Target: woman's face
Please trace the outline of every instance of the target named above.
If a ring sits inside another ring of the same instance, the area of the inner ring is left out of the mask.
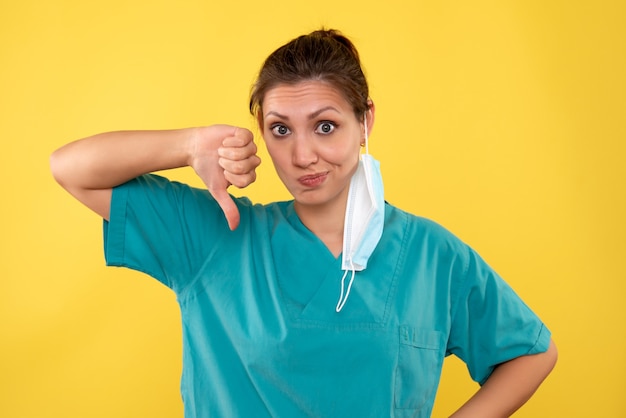
[[[307,81],[292,85],[282,84],[268,90],[263,100],[261,127],[268,151],[273,161],[277,173],[295,200],[297,207],[310,206],[344,208],[351,178],[357,167],[360,146],[364,140],[364,125],[356,118],[351,106],[332,85],[319,81]]]

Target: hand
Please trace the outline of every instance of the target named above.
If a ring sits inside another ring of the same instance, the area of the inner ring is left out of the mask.
[[[225,125],[215,125],[196,129],[194,137],[190,164],[203,181],[209,191],[223,211],[231,230],[236,229],[239,224],[240,218],[238,209],[227,190],[230,185],[243,188],[254,182],[256,178],[255,168],[262,162],[256,154],[257,149],[253,139],[253,135],[248,129]]]

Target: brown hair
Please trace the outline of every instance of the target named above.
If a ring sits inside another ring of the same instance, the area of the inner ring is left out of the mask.
[[[263,100],[267,91],[280,84],[294,84],[305,81],[316,80],[329,83],[341,92],[344,97],[351,105],[358,120],[369,108],[369,93],[367,81],[361,67],[359,55],[355,47],[351,41],[336,30],[326,30],[322,29],[296,38],[274,51],[265,61],[251,92],[249,107],[250,112],[261,120]]]

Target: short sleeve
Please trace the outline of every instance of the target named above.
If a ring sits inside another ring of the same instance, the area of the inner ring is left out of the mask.
[[[465,247],[467,251],[467,261],[463,287],[452,313],[452,326],[448,346],[448,354],[454,354],[465,362],[473,379],[482,385],[487,379],[497,365],[520,356],[545,352],[548,348],[551,336],[550,332],[542,322],[499,275],[471,248]]]
[[[222,211],[207,191],[193,188],[184,184],[170,181],[163,177],[151,174],[139,177],[113,189],[109,221],[104,221],[104,251],[107,265],[126,267],[146,273],[178,292],[184,288],[194,277],[206,258],[223,235],[229,230]]]

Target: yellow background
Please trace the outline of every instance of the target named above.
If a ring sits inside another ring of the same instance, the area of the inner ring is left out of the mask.
[[[287,40],[324,25],[341,29],[354,40],[362,55],[378,114],[369,150],[381,161],[388,201],[407,210],[437,220],[479,251],[550,326],[560,350],[558,367],[518,417],[626,417],[626,255],[625,140],[626,8],[622,1],[336,1],[256,1],[2,0],[0,7],[0,106],[2,203],[0,207],[0,417],[183,417],[178,387],[181,368],[180,325],[175,297],[162,285],[136,272],[103,267],[101,221],[60,189],[49,175],[48,156],[54,149],[74,139],[109,130],[171,128],[216,123],[254,125],[247,111],[248,90],[264,57]],[[446,417],[476,389],[459,360],[448,359],[433,417]],[[287,197],[261,144],[262,164],[258,182],[243,192],[262,203]],[[199,185],[189,169],[171,172],[172,176]]]

